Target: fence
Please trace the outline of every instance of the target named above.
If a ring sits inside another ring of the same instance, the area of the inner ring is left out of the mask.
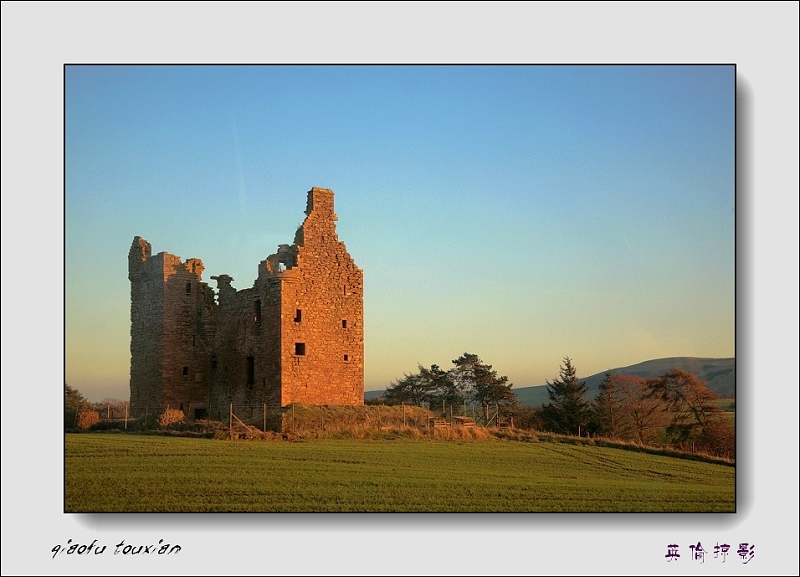
[[[489,404],[477,405],[473,403],[465,403],[457,405],[448,405],[443,402],[440,408],[438,405],[423,404],[433,413],[438,417],[446,419],[450,427],[451,426],[468,423],[467,419],[471,419],[474,424],[485,427],[513,428],[513,419],[508,412],[504,412],[504,408],[497,404],[493,406]]]
[[[226,406],[210,407],[204,404],[190,405],[175,407],[167,406],[166,410],[179,410],[183,413],[185,426],[200,427],[207,431],[227,428],[230,437],[267,432],[291,432],[315,430],[329,431],[334,430],[376,429],[381,430],[403,427],[425,429],[449,427],[492,427],[505,428],[513,426],[513,421],[503,413],[503,407],[499,406],[468,404],[432,406],[398,405],[321,406],[314,405],[294,404],[283,407],[269,404],[230,404]],[[92,410],[99,414],[100,421],[108,427],[141,430],[158,427],[158,417],[165,412],[161,407],[153,408],[146,406],[141,414],[134,418],[129,415],[127,407],[99,406],[95,404]]]
[[[80,428],[86,428],[97,423],[116,424],[121,424],[121,428],[128,429],[128,423],[134,420],[129,416],[127,402],[123,407],[107,405],[101,405],[97,403],[91,404],[86,403],[73,410],[65,411],[64,422],[65,429]]]
[[[428,408],[411,405],[338,406],[294,404],[283,407],[275,405],[244,405],[230,404],[226,418],[231,436],[266,431],[294,432],[315,430],[322,431],[354,431],[360,429],[371,429],[384,430],[403,427],[423,429],[450,427],[491,427],[506,428],[513,427],[513,419],[503,415],[503,407],[459,405],[455,406],[442,405],[441,414]],[[213,414],[222,418],[221,410]]]

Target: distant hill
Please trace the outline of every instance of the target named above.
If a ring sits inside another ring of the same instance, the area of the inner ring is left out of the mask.
[[[385,390],[372,390],[370,391],[365,391],[364,396],[364,400],[367,401],[371,400],[383,395],[385,392]]]
[[[611,369],[586,377],[579,377],[580,381],[585,381],[588,389],[587,399],[594,398],[598,392],[599,386],[607,372],[639,376],[646,378],[658,377],[673,369],[682,369],[695,374],[720,396],[734,397],[735,393],[735,358],[707,358],[676,357],[651,360],[625,367]],[[513,388],[521,405],[538,406],[549,401],[546,385]],[[383,390],[365,392],[365,400],[370,400],[384,394]]]
[[[673,369],[682,369],[695,374],[719,395],[733,397],[735,393],[735,358],[707,358],[675,357],[651,360],[626,367],[615,368],[587,377],[579,377],[580,381],[585,381],[588,389],[587,399],[593,398],[598,394],[600,384],[604,378],[606,372],[639,376],[646,378],[658,377]],[[546,385],[541,385],[513,389],[522,405],[539,406],[549,401]]]

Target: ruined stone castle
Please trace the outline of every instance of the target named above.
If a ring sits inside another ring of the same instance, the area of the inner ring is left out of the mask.
[[[293,245],[280,245],[277,251],[260,263],[253,287],[239,291],[231,286],[232,278],[225,274],[210,277],[217,282],[217,292],[202,280],[203,262],[195,258],[185,260],[164,251],[152,256],[150,243],[136,235],[128,256],[131,289],[131,370],[130,387],[132,415],[153,414],[169,407],[182,410],[193,418],[206,418],[214,408],[227,410],[229,404],[284,406],[294,403],[342,405],[363,405],[364,375],[363,308],[363,271],[358,268],[335,232],[334,191],[313,187],[308,193],[305,220],[296,232]]]

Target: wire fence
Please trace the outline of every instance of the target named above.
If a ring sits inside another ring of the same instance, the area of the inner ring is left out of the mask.
[[[343,431],[359,429],[372,429],[383,430],[402,427],[422,429],[464,427],[513,427],[513,418],[498,405],[479,405],[473,404],[443,405],[368,405],[346,406],[293,404],[285,406],[274,404],[240,404],[230,403],[226,406],[210,407],[205,403],[174,406],[164,408],[147,406],[135,417],[130,416],[128,405],[84,408],[64,416],[66,427],[138,430],[147,430],[177,425],[207,432],[227,428],[230,436],[272,432],[327,431]]]
[[[289,432],[308,430],[330,431],[334,430],[345,431],[359,429],[373,429],[382,430],[404,427],[423,429],[450,427],[486,427],[513,428],[513,417],[504,414],[503,408],[499,406],[444,405],[433,410],[429,407],[421,407],[412,405],[336,406],[319,406],[294,404],[283,407],[271,405],[242,405],[230,404],[228,410],[228,423],[231,431],[237,427],[253,430]]]

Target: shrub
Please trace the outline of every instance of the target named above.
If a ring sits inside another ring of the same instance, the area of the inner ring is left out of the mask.
[[[124,421],[116,421],[100,420],[100,421],[92,425],[91,428],[92,431],[104,431],[109,432],[120,431],[125,429],[125,425]]]
[[[78,412],[77,417],[77,427],[84,430],[89,428],[93,425],[100,422],[100,417],[98,412],[96,411],[83,410]]]
[[[161,427],[167,427],[173,424],[180,423],[185,421],[185,416],[183,411],[175,409],[167,409],[158,417],[158,422]]]
[[[719,457],[731,459],[735,457],[735,430],[730,424],[717,420],[711,420],[704,425],[702,433],[697,443],[697,449]]]
[[[537,430],[542,430],[541,410],[537,407],[529,407],[525,406],[519,408],[513,413],[514,425],[516,429]]]

